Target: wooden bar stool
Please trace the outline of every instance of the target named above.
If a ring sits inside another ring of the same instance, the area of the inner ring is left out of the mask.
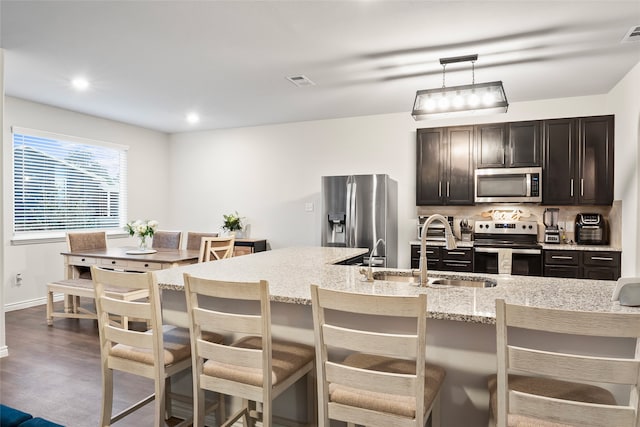
[[[426,294],[415,296],[387,296],[349,293],[324,289],[312,284],[311,288],[317,361],[319,426],[329,426],[330,419],[346,422],[349,426],[360,425],[371,427],[423,427],[431,414],[431,427],[440,427],[439,404],[440,390],[446,374],[443,368],[426,362]],[[404,330],[393,332],[380,331],[378,326],[387,324],[391,318],[402,318],[410,322]]]
[[[313,347],[289,341],[271,339],[271,315],[268,283],[264,281],[250,283],[209,280],[185,274],[184,280],[192,343],[194,397],[195,401],[194,427],[203,427],[204,411],[204,389],[244,399],[243,407],[225,421],[224,425],[229,426],[242,417],[248,425],[254,425],[254,420],[259,419],[264,427],[273,426],[272,401],[300,379],[306,375],[308,388],[315,399],[315,384],[313,380],[314,366],[314,351]],[[234,335],[234,341],[228,345],[208,342],[201,337],[206,331]],[[206,297],[207,305],[203,306],[201,297]],[[257,411],[257,402],[261,404],[261,411]],[[285,425],[299,424],[289,422]]]
[[[500,427],[524,425],[531,426],[556,427],[578,426],[583,427],[638,427],[640,406],[639,400],[640,364],[640,314],[584,312],[536,308],[505,303],[502,299],[496,299],[497,375],[489,378],[490,404],[490,424]],[[628,338],[635,341],[635,354],[627,358],[613,357],[596,357],[564,352],[543,351],[520,343],[516,346],[510,343],[508,332],[510,328],[566,334],[568,339],[573,335]],[[611,392],[596,384],[613,384],[626,385],[629,390],[628,404],[618,404]]]

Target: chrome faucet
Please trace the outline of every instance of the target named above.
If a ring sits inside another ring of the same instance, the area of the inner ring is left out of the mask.
[[[373,255],[377,248],[380,243],[384,245],[386,244],[384,240],[385,239],[380,238],[376,242],[373,246],[373,247],[370,253],[368,267],[366,271],[360,270],[360,273],[366,275],[366,281],[371,282],[374,280],[372,266],[373,268],[374,255]]]
[[[423,225],[421,236],[420,257],[419,262],[420,282],[420,286],[426,286],[428,281],[427,274],[426,238],[428,226],[435,221],[439,221],[445,225],[445,231],[446,249],[451,250],[457,247],[453,233],[450,225],[445,217],[439,214],[433,214],[435,215],[430,215]]]

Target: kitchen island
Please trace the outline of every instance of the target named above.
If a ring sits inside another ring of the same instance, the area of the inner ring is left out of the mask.
[[[367,252],[363,249],[296,247],[273,250],[236,258],[175,268],[157,272],[158,283],[163,290],[163,311],[167,322],[186,325],[183,273],[188,272],[196,276],[233,281],[257,281],[261,279],[269,281],[272,304],[273,335],[286,337],[313,345],[313,329],[309,285],[314,284],[328,288],[350,292],[392,295],[409,295],[424,293],[428,295],[428,321],[427,359],[444,367],[447,373],[442,394],[442,419],[445,426],[487,426],[488,393],[486,389],[486,377],[495,371],[495,299],[504,298],[507,302],[540,307],[587,311],[623,312],[638,313],[640,308],[624,307],[610,300],[616,282],[587,280],[464,273],[466,277],[488,278],[497,282],[497,286],[491,288],[439,287],[419,287],[412,283],[384,281],[366,282],[358,267],[334,264]],[[633,355],[634,347],[630,341],[601,339],[596,346],[586,348],[582,339],[568,340],[549,334],[523,334],[519,338],[538,342],[542,348],[553,349],[582,348],[586,353],[597,355],[606,354]],[[291,396],[277,401],[276,408],[291,410],[305,407]],[[439,277],[460,276],[454,273],[433,272]]]

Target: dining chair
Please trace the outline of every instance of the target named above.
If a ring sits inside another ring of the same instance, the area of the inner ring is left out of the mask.
[[[201,245],[202,237],[218,237],[218,233],[200,232],[187,232],[187,236],[186,249],[189,250],[196,250],[196,251],[200,250]]]
[[[440,390],[446,374],[442,367],[426,362],[426,330],[427,294],[415,296],[389,296],[351,293],[325,289],[311,284],[311,293],[315,339],[318,392],[318,418],[320,426],[329,426],[330,420],[346,422],[348,426],[359,425],[371,427],[423,427],[431,415],[431,427],[440,427]],[[392,333],[380,326],[388,325],[391,320],[395,326]]]
[[[206,262],[224,259],[232,257],[234,254],[235,236],[228,236],[226,237],[202,237],[200,247],[199,262]]]
[[[182,244],[182,231],[173,231],[159,230],[154,233],[152,240],[152,249],[158,249],[160,248],[165,249],[180,249]]]
[[[93,266],[92,270],[98,319],[101,357],[102,386],[101,427],[109,426],[140,408],[151,402],[155,402],[154,427],[162,426],[171,413],[172,399],[186,400],[171,392],[171,376],[191,368],[191,347],[188,329],[163,324],[160,301],[160,293],[154,272],[138,273],[123,272],[108,270]],[[113,416],[114,388],[113,371],[120,371],[150,379],[154,381],[154,393]],[[151,328],[146,331],[138,331],[125,329],[110,322],[110,316],[133,317],[144,319]],[[107,290],[113,288],[145,290],[149,296],[145,301],[126,301],[113,298]],[[216,342],[222,342],[223,336],[211,333],[203,338]],[[178,425],[190,425],[191,419],[189,418]]]
[[[242,399],[244,405],[224,422],[224,426],[230,426],[242,417],[246,424],[253,426],[256,419],[261,419],[263,427],[273,426],[273,416],[272,401],[300,379],[307,375],[307,392],[315,397],[314,366],[314,348],[303,344],[272,338],[269,287],[267,281],[251,282],[233,282],[212,280],[185,274],[184,280],[191,337],[193,366],[194,427],[203,427],[204,390],[209,390]],[[201,338],[205,332],[214,332],[235,337],[230,344],[213,343]],[[314,410],[309,410],[307,423],[315,423]],[[260,412],[257,403],[262,403]],[[316,399],[309,398],[309,404]]]
[[[500,427],[525,425],[530,426],[559,427],[573,426],[588,427],[638,427],[640,406],[638,397],[640,393],[640,314],[572,311],[565,310],[536,308],[506,303],[503,299],[497,299],[496,306],[497,373],[489,378],[490,404],[490,424]],[[508,333],[515,328],[528,331],[542,331],[557,334],[565,334],[569,341],[571,336],[602,337],[613,337],[632,340],[633,348],[628,357],[592,356],[566,351],[550,351],[537,348],[528,341],[513,343],[514,338]],[[628,393],[628,400],[621,404],[617,402],[610,390],[604,388],[604,384],[624,386]]]
[[[96,313],[81,306],[81,298],[95,299],[94,285],[91,279],[91,270],[87,267],[78,266],[75,273],[76,277],[47,283],[47,303],[46,308],[47,324],[52,327],[54,318],[98,319]],[[68,252],[75,252],[107,248],[106,232],[100,232],[89,232],[67,233],[66,238]],[[108,288],[107,290],[114,298],[131,301],[148,297],[147,290],[134,289]],[[64,300],[64,311],[54,311],[54,293],[62,293]],[[126,316],[120,319],[125,328],[128,328],[128,320]]]

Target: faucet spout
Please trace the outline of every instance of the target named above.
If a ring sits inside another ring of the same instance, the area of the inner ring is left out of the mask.
[[[435,215],[430,215],[423,225],[421,236],[420,255],[419,262],[420,282],[420,286],[427,286],[428,281],[427,272],[426,239],[428,226],[435,221],[441,222],[445,228],[446,249],[451,250],[457,247],[455,239],[450,225],[445,217],[439,214],[433,214]]]

